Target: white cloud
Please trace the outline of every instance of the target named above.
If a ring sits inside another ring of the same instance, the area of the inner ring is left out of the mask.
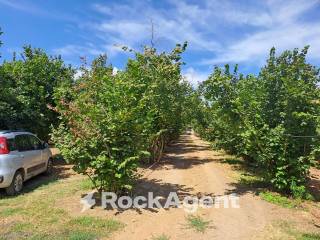
[[[113,67],[112,74],[112,75],[116,75],[118,73],[119,69],[117,67]]]
[[[96,29],[102,33],[105,33],[105,35],[111,35],[113,40],[117,40],[122,42],[114,42],[113,44],[127,44],[140,42],[148,36],[148,27],[146,23],[133,22],[125,20],[119,21],[114,20],[116,21],[110,21],[101,23],[96,25]]]
[[[286,28],[279,28],[258,32],[247,37],[238,42],[228,46],[226,50],[216,58],[202,61],[203,64],[216,64],[230,62],[253,62],[265,59],[271,47],[275,47],[279,51],[295,48],[301,48],[307,45],[311,45],[310,57],[315,58],[320,56],[316,55],[320,45],[318,41],[320,37],[320,25],[308,25],[307,29],[304,25],[293,25]]]
[[[98,39],[99,44],[87,44],[83,46],[70,44],[55,50],[56,53],[69,56],[74,55],[80,56],[88,54],[95,55],[106,52],[109,57],[116,57],[122,50],[114,45],[124,45],[134,49],[139,49],[142,45],[151,43],[151,19],[154,24],[154,30],[156,47],[166,51],[176,43],[189,42],[188,50],[193,53],[197,53],[200,59],[196,63],[210,65],[224,63],[248,63],[260,66],[266,58],[270,48],[274,46],[280,51],[311,44],[310,57],[320,60],[320,56],[316,54],[320,47],[320,20],[306,21],[301,17],[320,4],[318,0],[274,0],[258,1],[250,0],[243,2],[232,0],[221,1],[215,0],[205,0],[194,3],[185,1],[165,0],[166,8],[159,6],[155,7],[152,1],[137,1],[133,0],[126,4],[116,3],[92,4],[91,9],[96,13],[95,20],[78,23],[79,29],[85,29],[90,35],[92,42]],[[207,59],[203,59],[202,53],[206,54]]]
[[[270,15],[272,18],[272,24],[256,31],[230,44],[225,46],[223,50],[214,58],[201,61],[202,64],[215,64],[233,62],[231,63],[247,62],[254,63],[257,65],[261,65],[266,58],[271,47],[275,47],[279,51],[295,48],[301,48],[307,45],[311,45],[310,54],[311,58],[319,58],[318,52],[320,48],[320,22],[307,23],[301,22],[298,19],[304,12],[320,3],[318,1],[290,1],[282,4],[278,1],[269,1],[268,5],[270,8]]]
[[[241,25],[256,26],[260,26],[264,27],[269,26],[272,22],[272,18],[269,13],[265,8],[259,1],[253,2],[249,2],[240,4],[240,3],[233,1],[224,1],[222,5],[220,1],[206,0],[206,8],[210,13],[207,20],[210,22],[213,20],[217,22],[222,25],[228,25],[237,26]]]
[[[77,69],[74,75],[74,79],[77,80],[78,79],[83,75],[83,71],[82,71],[79,69]]]
[[[283,1],[273,0],[268,0],[267,3],[268,9],[269,7],[270,14],[274,20],[275,24],[277,24],[286,25],[296,21],[299,16],[316,5],[319,4],[319,0],[307,0],[309,1],[301,0],[287,0]]]
[[[101,49],[97,48],[95,48],[92,44],[88,44],[88,46],[83,46],[70,44],[63,47],[54,49],[53,52],[55,54],[61,55],[65,57],[74,56],[80,57],[88,55],[98,55],[106,53]]]
[[[185,41],[189,42],[189,48],[197,50],[206,50],[213,51],[219,49],[220,45],[218,42],[207,36],[205,32],[198,31],[197,26],[204,23],[206,17],[202,9],[197,6],[181,2],[177,4],[175,1],[172,1],[173,7],[167,10],[154,8],[150,5],[143,5],[137,1],[133,1],[130,5],[114,4],[103,5],[99,4],[95,4],[92,6],[95,11],[102,13],[108,16],[108,20],[87,24],[90,28],[95,29],[99,38],[105,40],[107,45],[120,44],[129,45],[136,48],[144,44],[149,44],[151,39],[151,20],[154,24],[154,32],[156,45],[162,41],[168,41],[173,47],[175,43],[181,43]],[[202,23],[199,23],[200,19],[202,19]]]
[[[175,43],[181,43],[187,40],[190,44],[190,48],[200,50],[211,50],[209,51],[217,50],[220,46],[217,42],[206,39],[198,32],[193,29],[189,24],[183,23],[179,23],[175,21],[169,20],[162,18],[158,18],[153,20],[155,24],[155,30],[154,34],[156,44],[161,39],[170,41],[173,47]],[[96,27],[100,32],[100,38],[104,38],[108,36],[110,44],[117,44],[130,45],[135,47],[139,47],[144,44],[149,44],[151,40],[151,23],[147,20],[143,22],[119,21],[115,20],[116,21],[102,23]]]
[[[190,67],[183,71],[183,73],[182,74],[187,81],[193,86],[195,87],[199,85],[199,84],[208,78],[208,73],[197,71],[194,68]]]

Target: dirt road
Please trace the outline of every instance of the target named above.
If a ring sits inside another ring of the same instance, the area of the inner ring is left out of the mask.
[[[269,231],[273,224],[282,219],[304,221],[299,211],[294,213],[290,209],[285,209],[261,200],[260,197],[255,195],[253,191],[238,184],[235,177],[236,172],[227,164],[221,163],[227,157],[223,154],[211,150],[208,144],[192,134],[181,135],[179,141],[166,148],[166,153],[162,163],[144,172],[145,179],[141,180],[137,187],[137,194],[145,195],[149,192],[154,192],[154,195],[166,198],[170,192],[177,192],[180,198],[186,196],[201,196],[205,195],[216,196],[227,195],[233,193],[237,194],[240,198],[239,202],[240,208],[221,208],[199,209],[194,215],[200,216],[207,221],[210,221],[210,227],[203,233],[198,233],[186,226],[187,222],[186,219],[187,213],[182,209],[176,208],[138,211],[133,209],[127,210],[116,215],[118,219],[122,220],[127,225],[122,233],[116,233],[112,238],[116,240],[127,239],[152,239],[152,236],[156,237],[164,234],[172,239],[267,239],[272,236]]]

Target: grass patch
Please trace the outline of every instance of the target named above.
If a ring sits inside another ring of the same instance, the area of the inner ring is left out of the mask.
[[[89,179],[84,179],[84,180],[80,182],[79,186],[81,190],[90,190],[94,188],[94,186],[91,180]]]
[[[241,173],[241,174],[238,180],[238,183],[243,186],[255,188],[260,188],[265,187],[267,186],[266,182],[264,182],[262,178],[256,175],[248,173]]]
[[[24,209],[20,208],[5,208],[0,211],[0,216],[3,217],[7,217],[15,215],[21,213],[21,211]]]
[[[91,232],[90,232],[76,231],[78,232],[73,232],[69,234],[68,239],[71,240],[92,240],[97,239],[97,235]]]
[[[241,160],[235,158],[231,158],[229,159],[225,159],[220,162],[223,163],[231,165],[240,165],[244,163],[244,162],[245,161]]]
[[[23,232],[27,231],[29,231],[27,230],[32,228],[32,224],[31,223],[17,222],[19,223],[15,223],[11,228],[11,231],[16,232]]]
[[[302,234],[298,239],[299,240],[320,240],[320,234],[312,233],[304,233],[306,234]]]
[[[153,235],[152,240],[168,240],[171,238],[167,236],[168,235],[162,234],[159,236],[154,236]]]
[[[187,218],[187,227],[196,230],[198,232],[204,233],[210,226],[211,221],[206,221],[202,218],[199,216],[189,215]]]
[[[0,217],[7,222],[8,226],[0,229],[0,236],[4,239],[28,239],[38,240],[87,239],[98,239],[110,236],[111,233],[120,229],[125,225],[115,220],[96,217],[72,217],[67,211],[62,208],[57,207],[57,203],[62,199],[70,197],[74,195],[81,197],[81,194],[91,188],[90,181],[81,177],[69,178],[71,179],[58,180],[54,182],[49,182],[45,185],[41,185],[33,190],[14,197],[1,196],[0,201]]]
[[[92,232],[88,232],[80,230],[76,230],[78,231],[70,231],[65,232],[57,233],[53,235],[49,234],[43,234],[29,235],[26,233],[24,233],[24,237],[20,237],[23,239],[34,240],[67,240],[65,239],[72,240],[94,240],[99,239],[99,236]],[[10,237],[8,238],[3,238],[6,239],[10,239]],[[0,240],[2,240],[1,237]]]
[[[119,222],[112,219],[103,219],[94,217],[86,216],[82,216],[84,217],[80,217],[72,219],[69,223],[72,225],[77,226],[82,228],[86,228],[98,230],[109,231],[107,232],[114,231],[115,231],[123,227],[123,226],[124,225]]]
[[[293,199],[283,196],[278,193],[276,193],[268,191],[265,191],[258,194],[264,200],[269,202],[280,206],[286,208],[297,208],[301,206],[301,199]]]

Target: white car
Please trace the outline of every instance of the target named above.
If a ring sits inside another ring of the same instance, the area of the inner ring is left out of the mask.
[[[19,193],[22,191],[24,182],[32,177],[44,172],[51,174],[53,169],[53,163],[52,154],[48,146],[48,144],[42,141],[35,135],[29,132],[8,130],[6,131],[0,131],[0,188],[4,188],[8,195],[14,195]]]

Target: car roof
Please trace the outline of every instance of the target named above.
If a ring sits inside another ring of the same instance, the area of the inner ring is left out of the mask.
[[[36,136],[33,133],[22,130],[0,130],[0,135],[10,137],[14,137],[18,135],[25,134],[32,135]]]

